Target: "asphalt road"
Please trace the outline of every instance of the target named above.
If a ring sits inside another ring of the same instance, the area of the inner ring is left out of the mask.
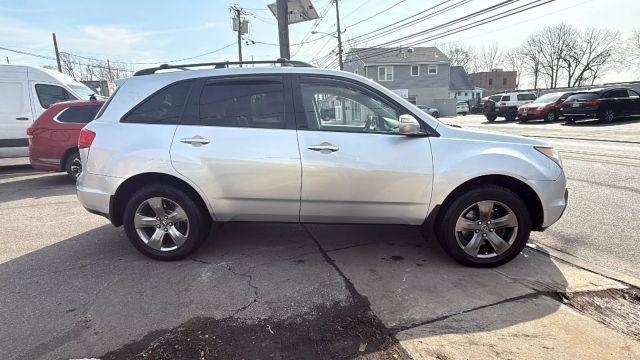
[[[498,131],[541,138],[550,142],[560,150],[570,192],[569,205],[563,218],[544,232],[531,234],[533,240],[602,267],[639,278],[640,240],[640,119],[625,119],[604,126],[594,121],[579,122],[575,125],[564,125],[562,121],[550,124],[537,121],[526,123],[498,121],[490,124],[480,115],[466,115],[441,120],[468,128]]]

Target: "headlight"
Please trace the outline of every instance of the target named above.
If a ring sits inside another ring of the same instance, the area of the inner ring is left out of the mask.
[[[542,110],[547,106],[545,105],[540,105],[542,106],[538,106],[537,109],[538,110]]]
[[[551,147],[547,147],[535,146],[534,148],[538,151],[543,154],[556,163],[561,167],[562,167],[562,163],[559,152],[555,148]]]

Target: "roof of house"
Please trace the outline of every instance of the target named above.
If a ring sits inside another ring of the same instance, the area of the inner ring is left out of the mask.
[[[450,59],[445,54],[435,47],[411,47],[407,48],[351,48],[347,54],[347,62],[351,57],[354,61],[361,60],[367,64],[383,64],[387,63],[392,64],[440,63],[450,63]]]
[[[450,90],[474,90],[475,88],[474,84],[470,80],[468,75],[462,66],[451,66],[450,69],[450,87],[449,85]]]

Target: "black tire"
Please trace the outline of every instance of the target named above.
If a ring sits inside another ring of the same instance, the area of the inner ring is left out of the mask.
[[[510,121],[515,121],[517,117],[517,111],[514,109],[508,109],[506,112],[505,116],[505,120]]]
[[[556,111],[552,110],[551,111],[550,110],[546,116],[545,115],[544,122],[546,122],[551,123],[556,121],[558,119],[558,115]]]
[[[485,115],[485,118],[490,122],[494,122],[497,118],[497,116],[495,115]]]
[[[436,112],[434,112],[432,116],[435,118],[439,118],[439,114],[436,110]]]
[[[613,109],[606,109],[601,112],[598,117],[600,122],[604,124],[608,124],[612,122],[615,118],[615,113]]]
[[[442,210],[443,212],[437,225],[437,239],[445,251],[454,259],[464,265],[474,267],[492,267],[504,264],[516,257],[524,248],[529,238],[531,230],[531,218],[525,203],[520,197],[509,189],[497,186],[489,185],[470,190],[458,197]],[[518,225],[515,237],[509,248],[504,253],[487,258],[475,257],[466,253],[460,246],[456,237],[456,224],[463,211],[475,203],[484,200],[491,200],[500,202],[508,206],[515,215]]]
[[[123,223],[125,231],[130,241],[136,249],[145,255],[156,260],[169,261],[180,260],[190,255],[202,242],[209,234],[211,221],[209,215],[205,213],[189,195],[183,191],[172,186],[162,185],[150,185],[142,188],[133,194],[127,203],[124,210]],[[164,251],[154,249],[147,245],[141,237],[137,233],[134,222],[134,217],[139,206],[144,202],[152,197],[161,197],[172,201],[181,207],[186,214],[189,224],[186,239],[183,244],[176,249],[172,250]]]
[[[77,178],[80,174],[82,170],[82,166],[80,158],[79,151],[75,150],[67,156],[65,160],[64,169],[66,172],[68,177],[75,182],[77,181]]]
[[[571,124],[569,125],[575,124],[576,119],[573,117],[565,117],[565,124]]]

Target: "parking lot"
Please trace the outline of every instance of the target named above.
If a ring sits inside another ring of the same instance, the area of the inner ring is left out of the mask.
[[[81,358],[351,358],[436,359],[457,358],[640,358],[640,324],[636,288],[640,274],[637,267],[640,200],[640,145],[640,122],[630,120],[608,126],[547,124],[485,123],[480,115],[442,119],[469,128],[489,129],[545,137],[561,149],[570,187],[570,206],[560,222],[544,233],[533,233],[530,246],[514,262],[491,270],[461,267],[442,252],[434,239],[424,240],[415,228],[398,226],[238,223],[213,226],[208,243],[187,260],[167,263],[150,260],[133,249],[121,229],[112,227],[107,220],[87,213],[76,200],[74,186],[65,175],[39,172],[20,165],[0,168],[0,212],[5,233],[0,260],[0,324],[0,358],[32,359]]]

